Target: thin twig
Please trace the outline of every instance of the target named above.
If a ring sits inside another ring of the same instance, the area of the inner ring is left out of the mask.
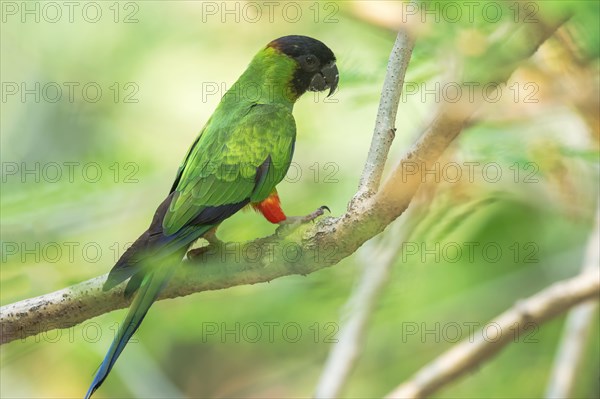
[[[520,302],[490,322],[487,326],[494,326],[493,330],[501,332],[492,338],[479,331],[470,336],[468,340],[455,346],[421,369],[407,381],[392,391],[386,398],[424,398],[448,384],[455,381],[461,376],[480,365],[484,361],[490,358],[507,345],[514,340],[514,334],[505,333],[510,330],[524,332],[536,327],[548,320],[561,314],[574,306],[589,300],[597,299],[600,292],[600,275],[588,273],[566,280],[561,281]]]
[[[573,390],[577,374],[585,354],[585,349],[598,306],[598,301],[581,304],[570,311],[566,320],[562,341],[558,349],[546,394],[546,398],[565,398],[572,397]],[[595,230],[588,242],[586,254],[581,274],[598,275],[600,262],[600,251],[599,247],[600,237],[600,210],[596,216],[596,223]]]
[[[404,28],[399,30],[387,65],[387,72],[384,81],[380,101],[370,148],[359,183],[358,190],[351,203],[351,207],[358,201],[362,201],[376,192],[379,186],[390,147],[395,136],[395,124],[397,112],[406,73],[414,45],[414,39],[408,29]]]
[[[378,259],[363,269],[363,273],[359,283],[347,302],[350,315],[341,328],[338,342],[331,351],[317,386],[315,396],[319,398],[332,398],[338,396],[350,373],[359,354],[361,343],[373,308],[385,284],[397,252],[394,246],[380,249]],[[395,124],[398,107],[404,81],[414,45],[414,40],[407,28],[400,28],[387,64],[387,72],[384,81],[371,145],[360,180],[358,190],[350,204],[350,209],[375,193],[379,185],[390,147],[395,136]]]

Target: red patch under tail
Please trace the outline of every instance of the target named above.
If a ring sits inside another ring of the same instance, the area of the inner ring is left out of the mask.
[[[270,222],[274,224],[280,223],[286,219],[286,217],[280,205],[280,200],[276,191],[275,191],[267,198],[259,203],[253,203],[252,206],[255,210],[259,212]]]

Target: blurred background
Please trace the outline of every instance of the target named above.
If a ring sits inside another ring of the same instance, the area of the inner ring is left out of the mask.
[[[156,207],[165,197],[184,154],[224,94],[263,45],[280,36],[297,33],[318,38],[336,52],[341,78],[338,92],[330,99],[308,93],[295,107],[298,133],[294,163],[279,191],[286,214],[299,216],[327,203],[335,216],[343,213],[356,188],[370,142],[387,61],[395,38],[395,28],[416,12],[422,21],[398,114],[397,133],[386,168],[392,168],[430,119],[439,102],[456,97],[450,82],[458,81],[462,65],[496,65],[485,51],[490,41],[503,42],[516,28],[568,10],[573,18],[496,92],[483,100],[474,121],[446,153],[437,173],[429,177],[409,213],[397,220],[411,231],[372,321],[363,354],[345,392],[350,397],[381,396],[452,345],[522,298],[579,271],[593,220],[598,193],[598,97],[599,7],[597,2],[471,2],[472,14],[463,2],[452,2],[461,15],[441,2],[429,2],[416,10],[394,1],[265,2],[135,1],[113,2],[1,2],[1,138],[2,180],[1,211],[2,258],[0,304],[4,305],[66,287],[107,272],[130,242],[146,229]],[[367,246],[335,266],[304,277],[290,276],[265,284],[207,292],[156,304],[96,397],[310,397],[339,328],[344,303],[377,246]],[[0,395],[6,398],[66,398],[83,396],[125,312],[121,309],[69,329],[56,330],[1,346]],[[515,336],[515,343],[470,375],[435,395],[441,397],[539,397],[544,392],[564,320],[563,316],[528,332],[502,331]],[[226,221],[219,231],[222,240],[246,240],[273,233],[274,227],[252,212],[243,212]],[[575,393],[577,397],[599,397],[599,346],[597,318]],[[461,179],[445,165],[460,165]]]

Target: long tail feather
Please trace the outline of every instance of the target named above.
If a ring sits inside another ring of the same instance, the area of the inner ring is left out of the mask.
[[[132,303],[129,311],[115,338],[96,375],[84,399],[89,399],[94,392],[99,388],[108,375],[117,359],[132,336],[140,325],[152,304],[156,299],[176,268],[169,263],[152,271],[145,275],[140,287]]]

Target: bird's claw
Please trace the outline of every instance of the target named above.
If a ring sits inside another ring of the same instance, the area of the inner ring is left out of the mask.
[[[325,210],[331,213],[331,211],[328,206],[323,205],[316,210],[310,214],[303,217],[302,218],[302,223],[306,223],[312,221],[313,221],[320,216],[324,215]]]
[[[293,228],[306,223],[313,221],[317,218],[325,213],[325,210],[331,213],[330,207],[323,205],[310,214],[303,216],[289,216],[283,221],[278,224],[280,225],[276,232],[280,233],[284,230],[293,230]]]
[[[191,261],[199,259],[197,258],[201,258],[204,256],[209,252],[213,250],[210,245],[202,247],[192,249],[187,252],[187,258]]]
[[[280,222],[280,225],[301,224],[313,221],[320,216],[322,216],[326,210],[329,212],[331,212],[328,206],[323,205],[313,212],[307,215],[303,216],[293,216],[287,217],[284,221]]]
[[[190,260],[195,260],[202,257],[218,252],[225,244],[219,239],[217,237],[214,231],[213,231],[204,235],[202,238],[207,241],[208,245],[197,248],[192,249],[187,252],[187,258]]]

